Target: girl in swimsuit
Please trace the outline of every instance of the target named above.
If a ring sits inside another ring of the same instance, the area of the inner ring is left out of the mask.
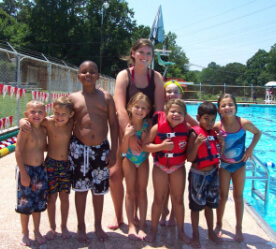
[[[130,121],[126,128],[123,136],[120,150],[124,158],[122,163],[126,186],[126,195],[125,204],[129,228],[128,237],[133,240],[142,240],[145,236],[147,205],[147,195],[146,191],[148,180],[149,170],[148,153],[144,151],[138,152],[132,151],[129,146],[129,138],[135,134],[142,143],[145,138],[148,128],[148,121],[147,117],[151,109],[151,103],[148,97],[140,92],[134,95],[130,100],[127,106],[127,110],[129,115]],[[137,235],[133,214],[136,200],[138,200],[137,205],[140,213],[139,230]]]
[[[244,206],[243,193],[245,182],[245,164],[248,159],[252,157],[253,150],[260,138],[261,134],[260,130],[251,122],[245,119],[236,116],[237,110],[237,106],[235,98],[231,94],[225,93],[218,100],[218,112],[221,117],[221,121],[216,122],[214,128],[225,140],[224,150],[222,151],[221,166],[219,171],[220,189],[220,195],[219,206],[217,210],[217,224],[215,231],[218,236],[222,237],[222,221],[229,190],[230,182],[232,179],[233,187],[233,195],[235,204],[236,216],[236,229],[235,240],[238,242],[244,242],[244,237],[242,233],[242,222]],[[245,150],[245,136],[246,130],[254,134],[252,141],[248,148]]]
[[[152,223],[150,233],[144,238],[148,242],[152,242],[156,239],[156,235],[158,227],[158,222],[160,218],[168,189],[170,185],[170,193],[174,208],[178,231],[178,237],[186,243],[190,243],[190,239],[184,232],[184,202],[183,197],[185,185],[185,166],[186,154],[187,138],[189,130],[189,125],[186,124],[185,119],[187,113],[185,102],[179,99],[175,99],[169,101],[166,105],[166,113],[159,112],[159,114],[162,119],[158,119],[158,123],[152,126],[146,139],[143,145],[143,149],[148,152],[154,153],[154,165],[152,175],[154,190],[154,200],[152,206]]]
[[[176,81],[172,80],[165,83],[164,88],[165,95],[164,99],[165,103],[171,99],[182,99],[184,93],[183,89],[180,84]],[[165,202],[164,205],[159,223],[163,227],[166,223],[166,218],[169,213],[170,213],[169,219],[167,224],[169,225],[167,226],[175,226],[175,217],[173,209],[173,206],[171,209],[171,214],[168,207],[169,196],[170,192],[168,188]],[[185,120],[192,126],[196,126],[198,125],[197,121],[193,118],[187,113]]]

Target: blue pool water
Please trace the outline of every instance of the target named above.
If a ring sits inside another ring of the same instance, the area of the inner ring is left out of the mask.
[[[246,106],[238,105],[238,109],[237,116],[245,118],[251,121],[262,131],[262,135],[260,140],[254,150],[254,154],[264,163],[270,162],[276,164],[276,106],[256,105],[252,105]],[[252,181],[247,179],[244,192],[244,197],[247,201],[260,215],[270,226],[276,233],[276,214],[275,210],[276,204],[276,168],[268,167],[270,172],[270,184],[268,200],[266,203],[254,194],[253,194],[251,190],[251,185]],[[187,108],[188,112],[191,116],[196,117],[198,105],[189,105],[188,103]],[[255,181],[255,186],[260,192],[264,193],[265,187],[265,183],[261,181]],[[246,137],[246,147],[251,143],[253,135],[249,132],[247,132]],[[263,169],[259,168],[258,170],[259,174],[264,175]],[[247,172],[247,175],[251,176],[253,174],[251,172]],[[218,115],[217,120],[220,119]]]

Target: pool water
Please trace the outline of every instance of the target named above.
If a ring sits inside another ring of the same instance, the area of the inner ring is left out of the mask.
[[[276,233],[276,214],[275,210],[276,204],[276,165],[274,168],[270,167],[271,163],[276,164],[276,106],[256,105],[252,105],[246,106],[238,105],[238,109],[237,116],[243,117],[249,120],[256,126],[261,130],[262,134],[261,138],[256,146],[254,150],[254,154],[264,163],[269,164],[268,168],[270,172],[270,185],[268,199],[266,203],[253,193],[252,194],[251,187],[252,181],[247,179],[244,192],[244,197],[246,200],[258,213],[270,226]],[[189,114],[195,118],[197,111],[198,105],[191,105],[187,104],[187,110]],[[262,194],[265,192],[265,181],[255,181],[255,188],[259,190]],[[246,132],[246,147],[248,147],[252,140],[253,135],[249,132]],[[264,175],[264,171],[260,168],[258,168],[257,172],[261,175]],[[247,172],[247,175],[251,176],[253,172]],[[219,120],[219,115],[216,119]]]

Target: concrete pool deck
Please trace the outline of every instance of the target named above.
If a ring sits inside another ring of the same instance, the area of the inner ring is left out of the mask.
[[[39,246],[33,239],[33,227],[31,218],[30,220],[30,237],[32,240],[31,248],[52,249],[73,249],[82,248],[121,249],[158,248],[172,248],[183,249],[192,247],[179,241],[176,236],[177,232],[175,227],[171,228],[166,226],[159,228],[156,242],[151,244],[143,241],[130,241],[127,237],[128,225],[122,225],[118,230],[114,231],[107,229],[107,225],[112,222],[114,215],[114,211],[110,193],[105,195],[105,199],[103,215],[103,227],[110,237],[108,241],[102,243],[98,241],[94,232],[93,217],[93,212],[91,198],[91,192],[88,196],[86,211],[86,222],[88,235],[91,240],[89,245],[78,243],[76,239],[77,220],[74,203],[74,191],[70,195],[70,206],[68,224],[68,228],[72,233],[72,237],[67,240],[63,240],[60,235],[60,231],[59,227],[60,221],[59,202],[57,202],[57,210],[56,214],[58,236],[53,240],[45,242],[46,244]],[[262,225],[262,220],[255,216],[253,211],[245,207],[243,222],[243,230],[245,239],[245,243],[238,243],[234,241],[235,225],[234,203],[232,195],[230,193],[226,208],[224,217],[223,238],[223,244],[218,246],[207,239],[207,228],[204,213],[200,213],[199,229],[201,237],[201,244],[202,248],[220,248],[225,249],[229,248],[233,249],[238,248],[252,248],[263,249],[276,248],[276,242],[268,229]],[[14,152],[0,158],[0,175],[1,181],[0,185],[1,199],[0,206],[1,210],[0,219],[0,248],[10,249],[27,248],[18,244],[21,238],[21,230],[19,216],[14,210],[15,202],[15,172],[14,168],[16,164]],[[184,225],[186,233],[191,237],[192,231],[187,194],[187,184],[184,196],[185,210],[186,212]],[[153,189],[150,175],[148,189],[148,209],[147,218],[148,230],[150,226],[150,213],[153,196]],[[41,216],[41,233],[45,235],[49,228],[47,212],[43,212]]]

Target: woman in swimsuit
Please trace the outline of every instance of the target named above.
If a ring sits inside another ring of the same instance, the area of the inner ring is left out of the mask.
[[[153,106],[153,111],[159,111],[164,109],[164,99],[159,96],[163,96],[163,79],[160,73],[149,68],[154,56],[153,44],[147,39],[139,39],[134,44],[127,59],[128,59],[128,63],[131,67],[123,70],[119,73],[116,79],[114,98],[118,117],[120,130],[119,143],[120,143],[121,138],[125,131],[125,129],[130,122],[126,107],[131,97],[138,92],[142,92],[148,96]],[[110,169],[110,189],[115,211],[116,216],[112,224],[108,226],[111,229],[117,229],[123,222],[122,210],[123,206],[124,190],[122,182],[123,181],[122,160],[119,149],[118,149],[116,165]],[[142,151],[141,142],[135,135],[130,138],[130,149],[138,153]]]
[[[247,160],[252,157],[253,150],[260,138],[261,134],[260,130],[251,122],[243,118],[236,116],[237,110],[237,105],[235,99],[232,94],[224,93],[218,100],[218,112],[221,117],[221,121],[216,122],[214,128],[218,133],[224,137],[225,141],[224,149],[222,153],[221,161],[221,166],[219,171],[220,187],[220,197],[219,206],[217,210],[217,224],[215,231],[218,236],[222,236],[222,221],[229,190],[230,182],[232,179],[233,187],[233,195],[235,204],[236,216],[236,229],[235,240],[238,242],[243,242],[244,238],[242,232],[242,222],[244,206],[243,193],[245,182],[245,165]],[[251,143],[247,149],[245,147],[245,140],[246,130],[254,134],[253,138]]]

